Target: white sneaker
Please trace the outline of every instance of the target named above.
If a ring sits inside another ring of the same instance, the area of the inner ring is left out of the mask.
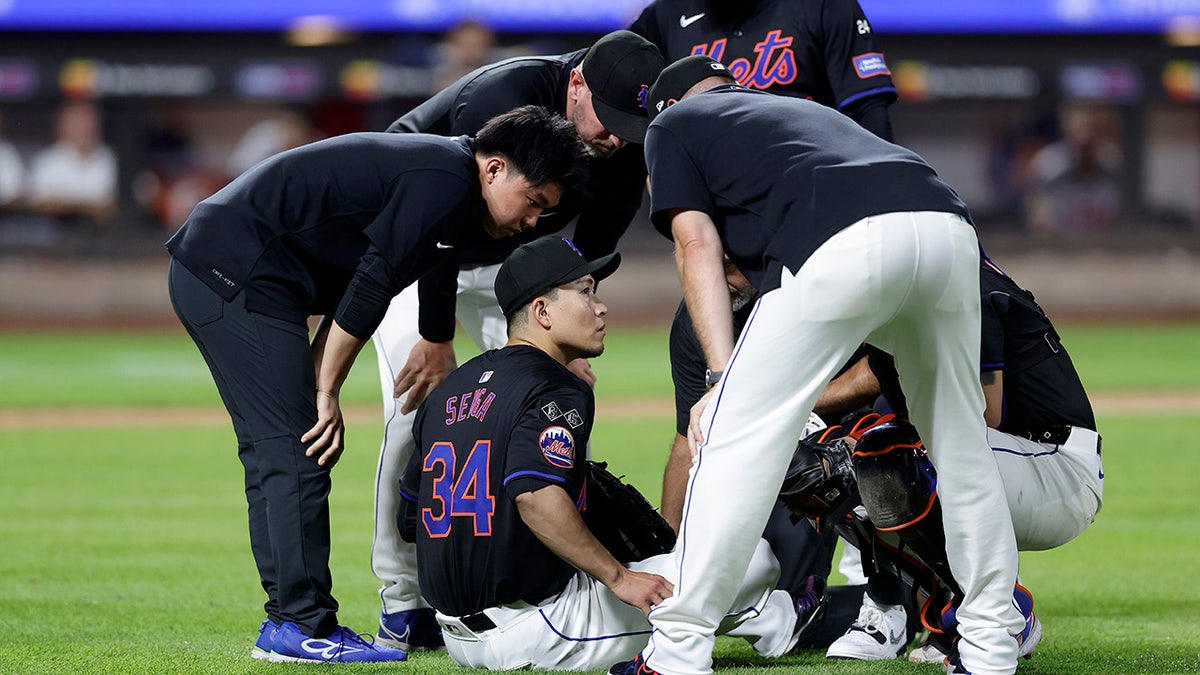
[[[1042,626],[1036,615],[1031,611],[1027,619],[1026,627],[1019,638],[1018,658],[1030,659],[1033,652],[1041,640],[1042,634]]]
[[[857,619],[843,636],[831,644],[826,653],[827,658],[838,659],[869,660],[885,660],[895,658],[902,654],[908,642],[907,635],[907,617],[903,605],[878,605],[865,592],[863,602]]]

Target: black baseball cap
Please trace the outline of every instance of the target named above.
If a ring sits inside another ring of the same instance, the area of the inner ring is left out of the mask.
[[[663,69],[649,91],[648,121],[651,121],[668,107],[676,102],[695,85],[705,79],[715,76],[726,76],[732,81],[736,81],[725,65],[710,57],[702,55],[693,55],[681,59]]]
[[[569,238],[564,237],[546,236],[522,245],[507,257],[497,274],[495,285],[496,296],[503,314],[507,317],[546,290],[575,280],[590,274],[597,282],[613,273],[620,264],[620,253],[614,253],[589,262]]]
[[[639,144],[643,143],[648,124],[647,107],[649,88],[667,64],[656,46],[633,32],[626,30],[619,30],[603,36],[589,49],[582,62],[582,72],[593,99],[593,105],[597,117],[607,130],[623,140]]]

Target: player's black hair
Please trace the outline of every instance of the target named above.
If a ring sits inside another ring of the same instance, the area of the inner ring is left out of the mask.
[[[566,118],[541,106],[526,105],[492,118],[480,129],[475,138],[476,153],[484,157],[501,156],[534,187],[557,181],[566,192],[576,191],[586,179],[588,167],[588,153],[576,129]]]
[[[507,322],[507,334],[511,337],[513,329],[525,328],[528,324],[529,320],[527,310],[535,299],[545,297],[551,300],[557,300],[560,290],[558,286],[550,286],[537,293],[533,298],[519,307],[515,308],[511,313],[505,317]]]

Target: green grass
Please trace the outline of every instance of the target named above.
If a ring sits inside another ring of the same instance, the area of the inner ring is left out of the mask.
[[[262,616],[262,598],[248,549],[240,471],[230,428],[219,425],[178,427],[0,429],[0,673],[303,673],[311,667],[253,662],[246,655]],[[1195,584],[1195,560],[1200,550],[1200,498],[1195,487],[1200,463],[1193,441],[1200,433],[1200,415],[1102,415],[1107,480],[1105,505],[1096,523],[1076,541],[1057,550],[1022,555],[1022,579],[1033,589],[1047,633],[1033,660],[1020,664],[1019,673],[1183,673],[1200,671],[1200,585]],[[182,333],[144,334],[0,334],[0,410],[53,406],[64,408],[93,406],[172,406],[216,404],[216,394],[198,355]],[[1198,326],[1066,326],[1061,332],[1092,389],[1193,389],[1198,368],[1189,348],[1200,335]],[[372,628],[378,613],[377,582],[369,571],[374,467],[380,430],[370,419],[352,418],[352,445],[336,469],[331,507],[335,534],[332,564],[343,622],[364,631]],[[593,364],[601,377],[600,398],[620,399],[670,396],[664,330],[616,328],[607,355]],[[596,452],[656,500],[672,428],[671,420],[600,420],[593,439]],[[741,672],[926,673],[937,671],[899,661],[885,664],[832,663],[813,653],[766,663],[736,641],[721,640],[716,666]],[[416,654],[405,667],[338,666],[354,672],[459,672],[444,654]],[[373,404],[378,398],[373,357],[368,351],[347,388],[348,400]]]
[[[185,333],[181,329],[135,333],[113,332],[0,334],[0,408],[95,406],[181,406],[214,404],[218,396],[205,365]],[[1183,324],[1122,326],[1070,324],[1059,329],[1088,389],[1097,392],[1130,389],[1183,390],[1200,387],[1195,374],[1200,373],[1200,324]],[[665,328],[616,326],[607,340],[608,354],[592,361],[599,378],[598,397],[669,398],[672,394]],[[365,348],[342,395],[347,404],[376,404],[380,399],[373,349]],[[460,362],[474,354],[469,339],[458,343]]]

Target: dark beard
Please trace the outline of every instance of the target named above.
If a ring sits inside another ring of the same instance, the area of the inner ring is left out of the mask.
[[[598,357],[603,354],[605,348],[602,344],[598,349],[581,350],[578,356],[580,358],[584,358],[589,359]]]
[[[735,25],[743,21],[755,12],[761,0],[705,0],[708,8],[717,23],[723,25]]]

